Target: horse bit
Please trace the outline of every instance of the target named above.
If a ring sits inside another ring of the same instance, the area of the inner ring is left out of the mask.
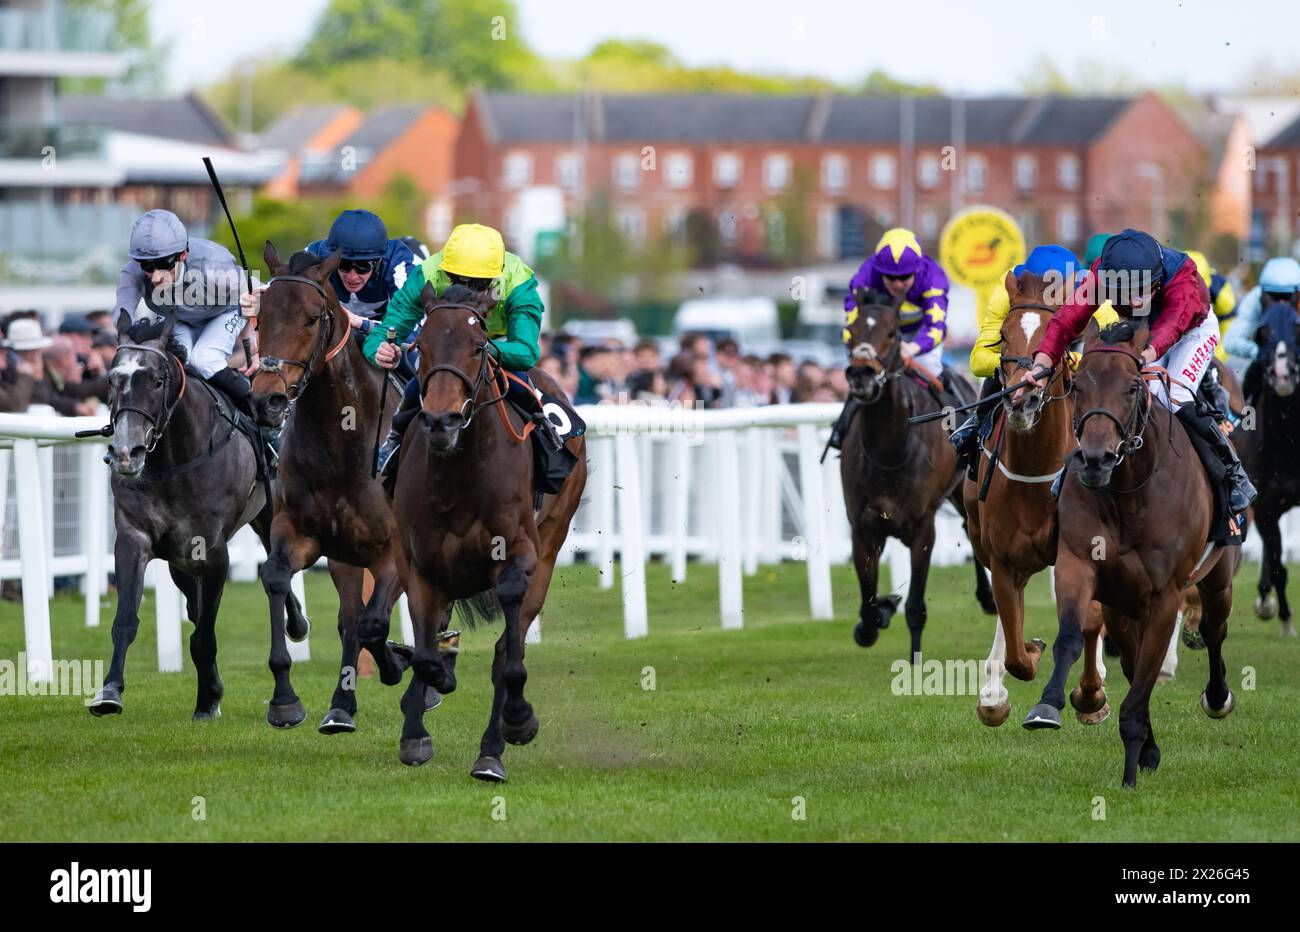
[[[461,407],[462,428],[470,426],[479,406],[477,395],[487,379],[490,367],[490,358],[485,344],[477,347],[475,353],[482,358],[476,378],[471,380],[467,374],[457,367],[447,364],[432,365],[423,377],[420,386],[421,398],[427,391],[428,383],[434,374],[440,371],[446,371],[457,377],[468,389],[468,397]],[[433,310],[450,309],[459,309],[472,311],[482,327],[482,313],[480,309],[472,305],[460,303],[440,305]],[[481,405],[487,407],[499,402],[505,397],[504,392],[496,398]]]
[[[1123,423],[1113,412],[1103,407],[1095,407],[1083,413],[1075,422],[1075,440],[1080,440],[1086,419],[1095,415],[1101,415],[1111,420],[1120,432],[1121,439],[1115,451],[1118,465],[1126,455],[1140,451],[1144,444],[1143,435],[1149,420],[1150,400],[1148,395],[1145,405],[1140,398],[1135,405],[1127,423]],[[1140,389],[1145,388],[1145,383],[1141,377],[1143,363],[1139,356],[1125,349],[1115,346],[1099,346],[1085,351],[1080,360],[1079,366],[1090,353],[1107,352],[1119,353],[1133,360],[1138,367],[1138,383]],[[1137,433],[1132,433],[1136,427]]]

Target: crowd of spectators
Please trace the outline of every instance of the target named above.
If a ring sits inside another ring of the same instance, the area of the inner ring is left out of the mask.
[[[797,361],[780,352],[764,356],[742,354],[735,340],[724,339],[715,343],[704,333],[686,333],[679,340],[676,352],[667,359],[659,341],[645,337],[630,347],[613,338],[589,346],[562,332],[542,336],[540,367],[550,374],[576,404],[629,401],[673,402],[690,407],[719,408],[807,402],[841,402],[847,397],[848,387],[842,368],[827,368],[812,360]]]
[[[47,405],[64,416],[92,415],[108,397],[107,373],[116,349],[116,336],[107,311],[68,317],[54,332],[46,332],[37,311],[15,311],[0,320],[0,328],[3,332],[3,346],[0,352],[0,412],[23,412],[31,405]]]

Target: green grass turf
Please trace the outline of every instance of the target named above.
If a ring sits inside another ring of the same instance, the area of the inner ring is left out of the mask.
[[[1061,732],[1026,732],[1018,725],[1051,669],[1046,660],[1035,685],[1009,680],[1013,718],[996,731],[977,723],[974,696],[895,696],[890,666],[906,649],[906,626],[900,615],[871,650],[860,649],[850,637],[857,590],[849,567],[834,569],[836,621],[809,622],[803,567],[787,563],[746,580],[745,630],[719,630],[715,567],[692,565],[688,582],[674,587],[662,565],[649,569],[650,637],[624,640],[618,589],[601,591],[589,566],[560,570],[545,614],[543,643],[528,651],[528,694],[542,722],[532,746],[506,748],[507,785],[481,784],[468,776],[489,708],[488,666],[498,626],[465,633],[457,692],[425,717],[437,750],[430,764],[412,769],[398,763],[399,690],[363,678],[356,735],[325,737],[314,731],[335,683],[338,653],[332,590],[324,573],[309,574],[308,606],[315,623],[311,662],[294,666],[294,682],[309,711],[306,724],[286,733],[267,726],[266,602],[254,583],[228,586],[218,627],[225,716],[215,723],[193,723],[194,673],[157,674],[151,595],[128,665],[124,715],[96,720],[77,697],[0,697],[0,839],[7,840],[1152,840],[1294,840],[1300,837],[1300,727],[1300,643],[1250,614],[1256,567],[1242,572],[1225,655],[1239,708],[1225,721],[1208,720],[1197,703],[1206,678],[1206,654],[1183,650],[1177,681],[1156,688],[1151,714],[1164,759],[1158,774],[1141,774],[1137,791],[1121,791],[1122,754],[1116,715],[1099,727],[1080,726],[1068,712]],[[995,622],[977,610],[969,566],[932,572],[927,658],[984,658]],[[79,597],[53,602],[55,656],[108,659],[113,603],[106,600],[100,629],[85,629]],[[1028,635],[1052,639],[1056,625],[1043,576],[1030,587]],[[23,645],[20,605],[0,605],[0,657],[15,658]],[[1115,710],[1128,689],[1112,660],[1109,693]],[[1255,690],[1242,689],[1242,667],[1256,670]],[[195,796],[203,796],[207,819],[192,819]],[[641,688],[645,667],[654,668],[655,690]],[[791,817],[802,796],[806,819]]]

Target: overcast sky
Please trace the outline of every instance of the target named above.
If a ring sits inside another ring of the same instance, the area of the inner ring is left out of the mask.
[[[516,0],[523,33],[533,47],[548,57],[577,57],[606,37],[637,38],[662,42],[691,65],[721,64],[744,70],[813,74],[840,82],[854,82],[876,67],[907,81],[936,83],[949,92],[984,93],[1015,90],[1015,81],[1039,54],[1048,54],[1071,76],[1079,62],[1110,62],[1148,84],[1185,83],[1198,91],[1221,88],[1239,82],[1259,61],[1300,71],[1300,5],[1294,0],[1081,0],[1063,3],[1023,0],[980,0],[972,2],[841,0]],[[177,92],[218,79],[241,57],[293,51],[305,38],[328,0],[226,0],[206,6],[223,12],[198,14],[192,0],[153,0],[151,18],[155,37],[171,44],[169,91]]]

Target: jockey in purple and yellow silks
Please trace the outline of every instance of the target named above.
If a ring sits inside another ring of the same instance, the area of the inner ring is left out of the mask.
[[[925,255],[915,234],[905,228],[894,228],[885,232],[877,244],[874,254],[865,261],[851,280],[845,302],[846,312],[856,307],[854,295],[857,289],[866,288],[889,293],[893,298],[904,297],[899,309],[902,336],[905,341],[902,348],[903,357],[912,359],[938,379],[942,372],[942,344],[947,332],[948,278],[938,263]]]
[[[894,228],[885,232],[876,246],[874,254],[865,261],[851,280],[844,304],[847,313],[856,311],[856,295],[859,289],[869,289],[889,294],[894,300],[902,299],[899,305],[901,352],[904,358],[921,367],[946,386],[942,361],[942,344],[947,331],[948,279],[939,264],[925,255],[915,234],[905,228]],[[850,395],[830,435],[829,447],[838,450],[859,403]]]

